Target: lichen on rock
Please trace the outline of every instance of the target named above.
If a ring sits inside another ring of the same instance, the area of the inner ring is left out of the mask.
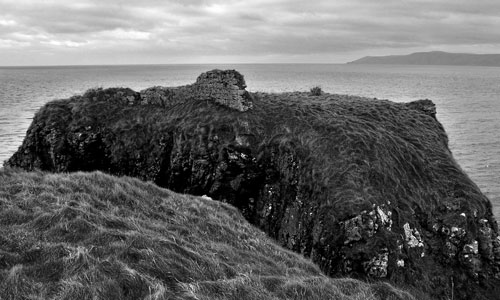
[[[414,248],[415,247],[424,247],[424,245],[422,241],[422,239],[418,230],[414,228],[412,229],[408,223],[406,223],[403,225],[405,236],[405,237],[408,247]]]
[[[379,253],[369,261],[363,263],[364,269],[366,274],[371,277],[374,278],[383,278],[387,277],[388,273],[387,271],[389,258],[388,249],[382,249],[381,253]]]
[[[479,220],[479,225],[480,225],[478,237],[478,248],[481,255],[483,257],[486,259],[491,260],[494,258],[493,247],[493,241],[492,237],[493,231],[489,225],[489,224],[488,220],[484,219],[480,219],[482,220]]]
[[[460,259],[461,263],[465,266],[469,273],[476,280],[482,268],[482,261],[480,258],[478,246],[478,243],[475,239],[472,243],[464,245]]]
[[[370,211],[362,211],[361,214],[342,222],[345,232],[344,244],[348,244],[359,241],[364,238],[365,239],[372,238],[379,228],[381,228],[390,231],[392,227],[391,211],[388,211],[385,205],[378,206],[373,204],[373,209]]]

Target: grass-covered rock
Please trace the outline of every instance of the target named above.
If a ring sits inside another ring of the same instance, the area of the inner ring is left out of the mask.
[[[235,205],[250,222],[263,230],[282,245],[312,259],[326,274],[388,280],[396,284],[410,284],[438,298],[487,299],[499,294],[500,239],[489,201],[456,163],[448,147],[447,135],[437,119],[435,105],[428,99],[407,104],[332,94],[290,93],[274,94],[245,92],[242,76],[228,76],[231,71],[216,71],[217,86],[228,89],[229,93],[207,91],[199,84],[175,88],[156,88],[138,92],[127,89],[92,90],[84,95],[48,103],[37,113],[22,146],[6,164],[30,170],[37,169],[54,171],[101,170],[113,174],[134,176],[183,193],[208,196]],[[241,104],[229,106],[213,97],[227,97]],[[239,105],[251,100],[244,110],[235,109]],[[226,78],[239,78],[232,83],[224,84]]]
[[[0,299],[113,299],[240,299],[412,299],[409,294],[384,283],[366,283],[352,279],[332,279],[322,275],[318,267],[296,254],[279,247],[262,232],[250,225],[235,208],[229,205],[204,198],[178,194],[132,178],[118,178],[100,173],[50,174],[38,172],[30,173],[0,169]]]

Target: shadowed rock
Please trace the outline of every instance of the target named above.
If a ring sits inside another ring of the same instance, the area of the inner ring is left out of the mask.
[[[194,85],[176,88],[153,88],[137,93],[127,89],[113,89],[87,93],[83,96],[48,103],[37,113],[22,146],[6,164],[30,170],[37,168],[54,171],[101,170],[114,174],[135,176],[179,192],[208,196],[237,206],[246,218],[288,248],[311,258],[327,274],[335,276],[353,276],[387,280],[396,284],[413,285],[416,292],[443,299],[450,298],[453,289],[455,299],[492,299],[499,294],[500,241],[490,202],[455,162],[449,150],[446,133],[435,117],[435,106],[429,99],[407,104],[322,93],[318,97],[303,93],[268,94],[243,92],[244,80],[231,71],[214,71],[201,75]],[[250,106],[240,99],[252,99]]]

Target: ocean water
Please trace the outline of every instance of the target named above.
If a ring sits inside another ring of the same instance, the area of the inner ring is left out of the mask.
[[[242,64],[238,65],[167,65],[111,66],[31,67],[0,67],[0,165],[14,153],[21,144],[35,112],[45,103],[54,99],[66,98],[94,87],[129,87],[137,91],[154,85],[175,86],[193,83],[200,73],[212,69],[236,69],[244,75],[249,90],[271,92],[294,91],[307,91],[314,86],[320,86],[325,92],[356,95],[402,102],[428,98],[437,104],[437,118],[444,126],[449,136],[450,148],[455,158],[462,168],[489,198],[493,204],[495,217],[500,221],[500,67],[420,66],[310,64]]]

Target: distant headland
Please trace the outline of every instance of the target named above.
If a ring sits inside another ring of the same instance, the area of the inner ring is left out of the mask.
[[[419,65],[445,65],[468,66],[500,66],[500,54],[479,54],[457,53],[451,53],[439,51],[433,51],[429,52],[419,52],[406,55],[374,56],[367,56],[357,60],[347,63],[350,64],[396,64]]]

